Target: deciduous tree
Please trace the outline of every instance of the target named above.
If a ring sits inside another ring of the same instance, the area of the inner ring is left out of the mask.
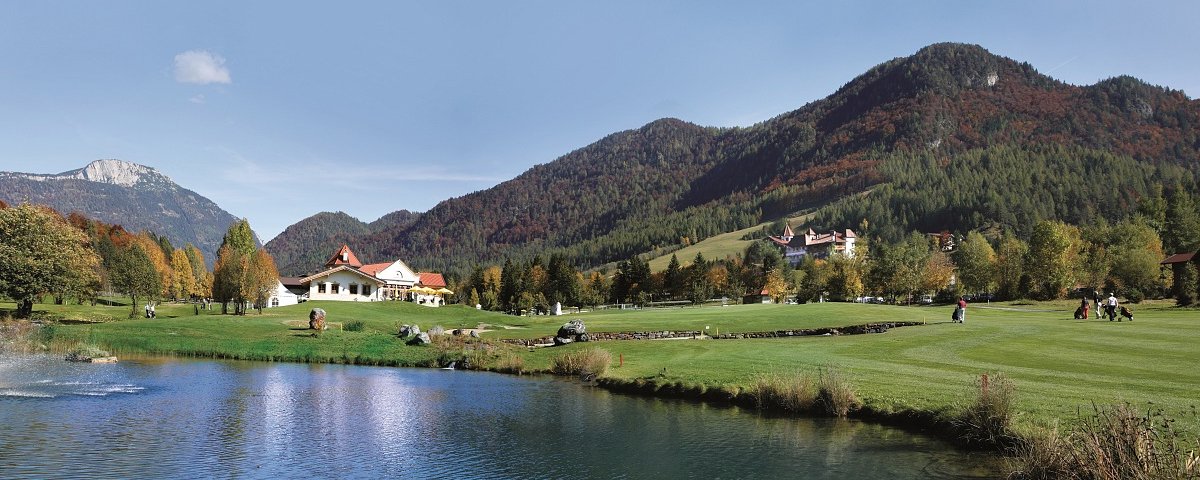
[[[14,300],[17,305],[15,316],[26,319],[31,313],[35,298],[44,293],[69,290],[74,286],[88,284],[99,261],[87,238],[83,233],[66,222],[61,216],[46,208],[23,204],[15,207],[0,209],[0,293]]]

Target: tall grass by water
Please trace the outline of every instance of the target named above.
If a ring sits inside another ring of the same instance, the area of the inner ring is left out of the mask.
[[[608,369],[612,361],[611,353],[601,348],[590,347],[582,350],[562,352],[552,357],[550,370],[555,374],[564,375],[573,375],[593,377],[603,375]]]
[[[1145,479],[1180,480],[1200,479],[1200,445],[1194,438],[1188,439],[1174,428],[1175,420],[1167,417],[1159,410],[1151,409],[1140,411],[1127,404],[1119,404],[1109,407],[1093,406],[1092,413],[1082,416],[1064,435],[1054,428],[1029,437],[1026,443],[1016,450],[1011,477],[1021,479],[1056,479],[1060,478],[1102,480]]]

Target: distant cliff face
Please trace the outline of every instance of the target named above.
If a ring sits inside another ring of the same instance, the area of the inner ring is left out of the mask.
[[[37,174],[0,171],[0,199],[13,205],[24,202],[48,205],[63,214],[78,212],[95,219],[124,226],[128,231],[148,230],[167,237],[177,247],[191,242],[203,252],[210,266],[213,262],[225,231],[237,219],[210,200],[173,182],[170,178],[150,167],[114,159],[95,160],[82,168],[57,174]]]

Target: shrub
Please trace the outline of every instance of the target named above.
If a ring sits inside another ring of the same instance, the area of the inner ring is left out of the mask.
[[[1004,446],[1014,444],[1015,438],[1010,429],[1014,414],[1015,390],[1014,383],[1001,373],[990,375],[985,373],[976,380],[976,392],[975,401],[964,409],[953,422],[963,438],[969,444],[976,444],[992,446]]]
[[[747,393],[753,397],[756,405],[761,409],[777,409],[792,412],[799,412],[811,410],[817,401],[818,393],[815,383],[811,378],[798,372],[790,375],[786,375],[775,373],[759,375],[750,386]]]
[[[818,396],[820,406],[830,415],[841,417],[847,416],[849,412],[857,409],[861,404],[853,388],[837,369],[830,367],[821,368],[818,384],[819,391]]]
[[[1126,299],[1131,303],[1138,304],[1145,300],[1145,294],[1139,289],[1130,289],[1125,295]]]
[[[445,334],[445,329],[440,325],[435,325],[429,329],[427,333],[432,337],[441,336]]]
[[[351,320],[344,323],[343,328],[344,331],[355,332],[359,332],[363,331],[365,327],[365,323],[361,320]]]
[[[598,348],[588,348],[580,350],[561,354],[551,357],[551,371],[556,374],[565,375],[578,375],[588,377],[600,376],[606,372],[611,362],[611,352]]]

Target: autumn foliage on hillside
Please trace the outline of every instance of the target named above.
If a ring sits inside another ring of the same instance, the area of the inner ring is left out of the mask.
[[[1194,192],[1200,164],[1200,103],[1179,92],[1146,84],[1129,76],[1108,79],[1091,86],[1068,85],[1038,73],[1032,66],[994,55],[975,45],[935,44],[909,56],[885,62],[854,79],[828,97],[747,128],[708,128],[673,119],[658,120],[638,129],[616,133],[490,189],[444,201],[411,224],[397,224],[348,242],[386,258],[400,258],[425,268],[465,274],[470,264],[559,253],[584,266],[601,265],[657,248],[677,246],[803,210],[813,209],[888,185],[905,195],[881,196],[883,204],[864,206],[843,205],[820,216],[815,229],[856,227],[863,219],[895,240],[909,229],[968,230],[989,226],[1026,233],[1039,219],[1087,222],[1100,218],[1122,218],[1151,183],[1172,182]],[[1078,188],[1091,175],[1128,175],[1095,200],[1098,187]],[[988,199],[1015,195],[1036,192],[1039,202],[1004,202],[1000,209]],[[927,179],[956,182],[971,178],[969,196]],[[1005,180],[1022,169],[1045,177],[1023,179],[1016,189]],[[1047,206],[1049,201],[1093,203],[1086,208]],[[949,171],[956,165],[970,165],[977,170]],[[884,209],[887,214],[862,214],[872,209]],[[965,196],[965,204],[949,200]]]

